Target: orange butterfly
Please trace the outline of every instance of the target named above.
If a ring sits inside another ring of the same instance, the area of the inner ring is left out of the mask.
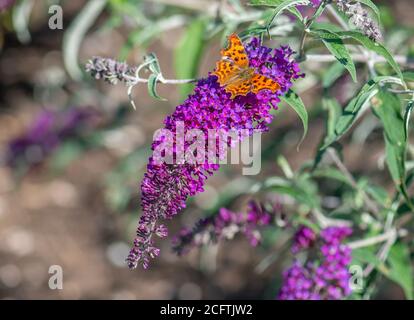
[[[274,92],[280,89],[280,85],[278,83],[271,79],[255,72],[254,68],[250,67],[248,57],[241,41],[237,35],[234,33],[228,37],[228,48],[221,50],[222,59],[216,63],[216,68],[212,74],[217,76],[220,86],[224,86],[225,90],[230,93],[232,99],[239,95],[245,96],[249,92],[257,93],[261,90],[268,89]]]

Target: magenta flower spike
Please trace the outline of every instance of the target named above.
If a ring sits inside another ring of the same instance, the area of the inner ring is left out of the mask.
[[[245,96],[237,96],[232,100],[230,93],[220,86],[215,75],[210,75],[206,78],[198,81],[193,93],[164,120],[164,128],[176,133],[178,123],[185,126],[185,133],[189,130],[198,129],[207,137],[208,129],[220,130],[225,132],[247,130],[248,135],[258,132],[266,132],[273,117],[270,113],[272,107],[277,108],[279,97],[288,91],[294,80],[302,76],[297,63],[291,59],[293,52],[287,45],[277,49],[272,49],[261,45],[259,39],[254,38],[244,46],[251,66],[257,72],[276,81],[280,85],[280,89],[274,93],[269,90],[262,90],[255,94],[250,92]],[[141,204],[142,214],[139,220],[134,245],[127,258],[127,262],[130,268],[135,268],[139,263],[145,268],[149,267],[150,259],[158,255],[159,251],[154,242],[154,234],[163,237],[167,235],[166,228],[160,225],[161,220],[170,219],[180,212],[186,205],[187,198],[203,191],[203,187],[208,177],[220,168],[218,164],[205,161],[199,164],[179,163],[172,164],[160,163],[154,154],[150,158],[141,186]],[[163,139],[153,142],[152,148],[153,152]],[[176,158],[176,145],[172,157]],[[157,232],[161,226],[164,232]],[[241,135],[239,141],[246,137]],[[185,144],[184,149],[189,147]]]

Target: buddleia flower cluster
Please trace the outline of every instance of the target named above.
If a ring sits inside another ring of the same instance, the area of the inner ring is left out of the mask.
[[[252,246],[256,246],[260,244],[261,240],[261,229],[271,223],[274,217],[273,213],[266,211],[262,205],[258,204],[254,201],[249,201],[247,212],[234,212],[225,208],[221,208],[216,216],[204,218],[199,220],[192,229],[186,228],[181,229],[179,233],[173,240],[173,250],[179,255],[185,254],[194,247],[199,247],[213,243],[216,243],[221,240],[228,240],[233,239],[236,234],[241,233],[245,235]]]
[[[292,265],[283,274],[283,283],[278,295],[278,299],[285,300],[337,300],[342,299],[351,294],[350,282],[350,274],[348,270],[351,259],[351,249],[342,242],[352,233],[352,229],[348,227],[328,227],[324,229],[318,234],[312,229],[302,225],[295,234],[292,250],[296,257]],[[304,262],[299,259],[299,255],[304,252],[308,254]]]
[[[293,52],[287,45],[277,49],[272,49],[262,45],[256,37],[244,46],[251,66],[257,72],[278,82],[280,89],[274,93],[268,90],[262,90],[255,94],[251,92],[244,96],[238,96],[232,99],[230,93],[220,86],[215,75],[210,74],[207,78],[199,80],[193,92],[181,105],[177,106],[173,114],[167,117],[164,122],[165,129],[175,132],[177,123],[183,123],[185,127],[185,134],[189,130],[198,129],[205,135],[206,141],[210,128],[226,132],[247,130],[249,136],[256,132],[266,132],[273,117],[271,113],[272,105],[275,110],[280,101],[279,97],[287,92],[294,80],[302,76],[297,63],[291,59]],[[208,177],[221,167],[216,162],[212,163],[207,160],[196,164],[176,164],[159,163],[153,154],[149,160],[146,173],[141,184],[141,204],[142,214],[137,227],[137,235],[127,260],[129,267],[134,269],[139,263],[145,268],[149,267],[150,259],[158,255],[159,251],[154,242],[154,235],[161,237],[167,236],[166,228],[161,224],[162,220],[171,219],[185,207],[187,198],[203,191],[203,187]],[[161,142],[155,140],[152,147],[153,151]],[[246,139],[246,135],[239,135],[238,140]]]
[[[380,41],[382,37],[381,32],[378,25],[369,15],[368,10],[364,9],[360,2],[352,0],[337,0],[336,2],[338,9],[346,14],[350,18],[350,22],[357,28],[359,29],[366,35],[373,40]]]

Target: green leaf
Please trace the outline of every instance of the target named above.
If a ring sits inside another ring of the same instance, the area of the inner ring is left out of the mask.
[[[303,134],[298,146],[298,148],[303,141],[307,133],[308,129],[308,114],[306,109],[301,99],[294,91],[290,90],[285,94],[286,95],[281,97],[282,102],[283,101],[292,107],[301,119],[303,127]]]
[[[393,179],[394,183],[400,191],[404,193],[404,182],[403,177],[404,179],[405,173],[404,162],[402,158],[400,149],[395,147],[389,140],[390,139],[385,138],[385,144],[386,160],[388,168]]]
[[[262,182],[259,182],[253,185],[250,190],[249,193],[255,193],[259,192],[263,190],[266,190],[275,186],[281,185],[282,186],[288,186],[290,185],[290,181],[284,178],[276,176],[271,177],[267,178]]]
[[[271,190],[275,191],[280,194],[284,194],[289,196],[296,200],[299,203],[305,205],[310,208],[319,208],[321,200],[317,193],[316,187],[309,174],[305,174],[297,177],[293,180],[284,178],[277,176],[270,177],[266,179],[262,182],[256,184],[252,186],[249,192],[252,193],[256,193],[262,191]]]
[[[159,96],[156,90],[156,86],[160,75],[152,74],[151,74],[148,79],[148,91],[151,97],[156,98],[156,99],[165,101],[166,99]]]
[[[403,119],[401,115],[401,102],[399,98],[395,95],[385,90],[381,90],[373,101],[372,108],[374,112],[380,119],[383,125],[385,134],[390,142],[395,145],[400,147],[405,148],[404,130]]]
[[[352,260],[351,265],[358,265],[362,268],[364,264],[370,264],[376,268],[379,271],[385,274],[385,273],[389,272],[389,270],[383,262],[379,259],[375,253],[375,249],[374,245],[369,247],[365,247],[359,248],[352,250]]]
[[[278,6],[284,2],[283,0],[251,0],[250,4],[254,6],[265,6],[276,7]],[[294,6],[287,9],[290,13],[294,15],[301,21],[303,21],[303,17],[299,10]],[[275,19],[274,17],[273,20]]]
[[[378,91],[378,89],[375,89],[377,82],[378,84],[379,79],[375,80],[372,80],[365,84],[356,97],[353,98],[347,105],[340,116],[336,120],[334,132],[327,136],[321,149],[325,149],[334,142],[343,136],[351,127],[355,123],[362,108]]]
[[[408,199],[405,183],[405,165],[406,143],[405,137],[404,122],[400,112],[401,106],[399,98],[385,90],[381,90],[374,102],[372,108],[375,114],[382,122],[384,129],[384,134],[386,158],[387,165],[395,185],[403,194]]]
[[[150,24],[144,28],[131,31],[128,35],[125,43],[120,52],[119,57],[120,60],[125,60],[128,56],[132,49],[136,47],[142,47],[147,45],[150,41],[153,38],[160,32],[154,25]]]
[[[265,6],[276,7],[280,5],[280,4],[284,2],[283,0],[250,0],[250,1],[249,5],[256,6]]]
[[[185,78],[187,79],[196,77],[205,42],[204,36],[206,32],[206,21],[204,18],[200,18],[193,21],[189,26],[185,32],[174,53],[175,70],[178,78]],[[192,91],[194,84],[185,84],[180,87],[181,96],[184,97],[188,95]]]
[[[270,27],[275,19],[285,10],[290,9],[299,5],[309,5],[311,1],[305,0],[286,0],[277,5],[271,17],[268,19],[266,23],[267,29],[270,29]]]
[[[404,291],[406,298],[410,300],[414,299],[413,294],[413,273],[412,264],[410,260],[410,249],[408,245],[401,243],[396,243],[391,249],[388,256],[387,262],[389,263],[390,269],[388,273],[385,273],[386,276],[400,285]]]
[[[387,61],[397,74],[400,79],[403,79],[403,75],[399,66],[396,62],[393,57],[385,47],[381,44],[372,40],[367,36],[359,32],[355,31],[343,31],[335,33],[343,39],[351,38],[355,40],[361,44],[366,48],[370,50],[375,52],[383,57]]]
[[[384,207],[389,207],[391,204],[391,199],[386,190],[379,186],[367,185],[365,189],[365,192],[370,195],[370,196]]]
[[[21,1],[17,2],[13,9],[12,16],[13,27],[16,33],[17,38],[21,43],[26,44],[31,41],[31,37],[29,29],[29,23],[30,17],[35,1],[33,0],[27,0],[25,1]]]
[[[336,32],[344,30],[342,28],[337,25],[333,23],[329,22],[314,22],[312,25],[312,29],[329,30],[327,31]]]
[[[267,6],[276,7],[280,5],[280,4],[284,2],[283,0],[251,0],[250,3],[250,5],[257,6]]]
[[[303,21],[303,17],[300,11],[295,7],[291,7],[287,9],[289,12],[298,18],[299,21]]]
[[[310,180],[305,177],[297,181],[293,181],[276,176],[268,178],[260,185],[256,185],[252,188],[251,192],[255,192],[267,190],[271,190],[276,192],[280,194],[284,194],[289,196],[296,200],[299,203],[307,206],[310,208],[319,208],[320,204],[320,199],[317,194],[314,184]]]
[[[378,84],[392,83],[403,84],[399,78],[388,76],[380,76],[371,80],[363,86],[358,95],[351,100],[344,109],[341,115],[337,119],[335,125],[335,131],[326,137],[324,143],[320,149],[321,150],[325,149],[333,143],[341,138],[352,126],[359,117],[363,109],[367,106],[373,96],[374,97],[378,92]]]
[[[372,9],[376,16],[378,22],[380,22],[381,18],[381,16],[379,8],[370,0],[356,0],[359,2],[364,4]]]
[[[161,74],[161,69],[159,63],[159,61],[155,53],[150,53],[144,56],[144,64],[148,64],[147,67],[153,74],[157,75]]]
[[[285,157],[281,155],[280,154],[277,158],[277,162],[280,167],[287,178],[291,179],[292,177],[293,179],[294,174],[291,167],[289,163]]]
[[[240,39],[244,42],[246,40],[252,37],[259,37],[266,32],[267,32],[266,26],[254,25],[247,28],[241,32],[239,34]],[[226,30],[225,34],[229,34],[232,32],[227,32]]]
[[[327,48],[335,57],[349,72],[354,82],[357,82],[356,71],[355,66],[347,48],[341,39],[336,33],[326,30],[320,30],[316,29],[311,31],[313,35],[315,35],[321,39]]]
[[[90,0],[85,5],[73,21],[63,36],[63,58],[66,69],[69,74],[73,79],[78,80],[82,78],[82,72],[78,63],[78,56],[80,45],[86,34],[86,33],[92,26],[100,14],[106,6],[107,0]]]
[[[126,16],[131,18],[131,22],[137,25],[144,25],[148,20],[146,17],[146,12],[143,12],[143,5],[142,1],[118,0],[109,0],[108,3],[111,15],[114,16],[120,16],[121,18]],[[52,0],[55,1],[56,3],[56,0]]]
[[[412,110],[414,106],[414,102],[412,99],[408,104],[405,110],[404,117],[404,127],[405,139],[407,142],[408,138],[409,128],[409,123]]]
[[[322,101],[322,105],[324,109],[328,111],[327,125],[327,137],[331,136],[335,134],[335,126],[339,117],[340,117],[342,113],[342,109],[339,103],[336,99],[332,98],[328,98],[324,97]]]
[[[340,105],[336,99],[329,97],[323,97],[322,101],[322,105],[323,109],[328,111],[328,116],[326,122],[326,135],[322,139],[320,143],[320,147],[317,152],[315,158],[313,162],[312,170],[315,170],[317,166],[318,166],[324,155],[326,150],[323,146],[327,146],[332,144],[336,140],[335,127],[338,120],[342,113],[342,109]]]
[[[403,76],[404,80],[410,82],[414,82],[414,72],[412,71],[405,71],[404,73],[403,71]]]
[[[288,17],[284,17],[284,19],[279,21],[277,25],[273,26],[272,27],[271,31],[268,30],[265,23],[268,19],[273,13],[273,9],[267,9],[261,12],[261,16],[257,19],[253,21],[250,25],[245,28],[238,34],[240,38],[244,41],[249,39],[252,37],[262,37],[264,33],[271,32],[273,34],[280,36],[287,36],[294,28],[294,22],[290,21]],[[237,23],[231,23],[225,30],[224,36],[230,34],[233,30],[237,28]]]
[[[374,248],[370,247],[363,247],[356,249],[352,250],[352,264],[362,265],[365,264],[371,264],[377,268],[382,268],[380,267],[382,263],[377,257],[374,252]]]
[[[328,167],[324,168],[316,169],[312,172],[312,176],[318,178],[326,178],[336,180],[338,181],[346,184],[352,186],[348,178],[344,176],[344,174],[340,171],[334,168]]]
[[[133,16],[131,18],[139,19],[140,23],[143,27],[138,28],[130,32],[128,36],[125,44],[122,48],[120,53],[119,60],[123,60],[127,59],[128,55],[134,47],[147,47],[157,36],[163,32],[172,28],[181,26],[185,23],[186,19],[183,15],[178,14],[165,17],[155,21],[145,21],[145,18],[141,17],[143,13],[137,14],[133,13],[134,11],[129,10],[129,16]],[[126,14],[119,13],[123,16]]]

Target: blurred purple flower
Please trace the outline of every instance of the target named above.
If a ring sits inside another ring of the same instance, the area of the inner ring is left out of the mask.
[[[296,8],[301,14],[302,16],[307,17],[313,16],[320,4],[321,4],[322,0],[310,0],[310,3],[307,4],[297,5]],[[297,18],[293,15],[289,15],[291,21],[296,21]],[[324,18],[325,17],[321,16],[316,20],[319,22],[324,20]]]
[[[284,46],[279,49],[272,49],[261,45],[257,38],[253,38],[245,47],[249,58],[249,64],[260,73],[277,81],[281,87],[275,94],[268,90],[263,90],[256,94],[249,93],[245,96],[238,96],[234,99],[218,84],[216,75],[210,75],[198,82],[193,93],[181,105],[177,106],[175,112],[164,121],[165,129],[175,132],[177,123],[184,123],[185,130],[198,129],[202,131],[206,138],[209,129],[219,129],[224,131],[248,129],[251,135],[254,130],[264,132],[268,130],[267,124],[271,122],[273,117],[270,113],[271,105],[275,108],[279,101],[279,96],[285,93],[292,85],[292,81],[302,76],[297,63],[291,60],[292,51],[288,46]],[[129,267],[134,268],[140,263],[147,269],[150,259],[159,253],[155,250],[153,237],[159,220],[170,219],[185,207],[187,198],[203,191],[204,184],[208,176],[218,169],[219,165],[206,162],[202,164],[158,164],[153,155],[149,160],[146,173],[141,184],[141,206],[143,212],[138,225],[136,238],[127,260]],[[152,147],[153,151],[159,145],[160,141],[155,141]]]
[[[322,0],[310,0],[311,3],[313,7],[317,7],[321,4]]]
[[[11,141],[9,143],[6,155],[6,163],[11,167],[15,168],[21,165],[31,166],[40,162],[56,148],[65,139],[78,136],[86,127],[91,126],[95,122],[97,113],[89,108],[72,108],[62,111],[56,111],[46,110],[39,113],[33,123],[25,133]]]
[[[215,243],[223,239],[228,240],[233,239],[237,233],[241,233],[245,235],[252,246],[256,246],[260,244],[261,240],[261,229],[272,222],[274,215],[266,211],[254,201],[250,201],[248,205],[248,209],[246,213],[240,213],[231,211],[225,208],[221,208],[218,214],[212,217],[200,219],[195,225],[193,229],[184,228],[173,238],[173,250],[179,255],[185,254],[193,248],[202,246],[211,243]]]
[[[351,249],[341,242],[353,232],[349,227],[329,227],[322,230],[317,240],[315,233],[306,227],[300,227],[294,238],[295,239],[293,248],[298,248],[293,250],[296,254],[299,248],[304,249],[309,249],[310,239],[317,249],[316,257],[302,265],[297,258],[291,267],[283,273],[284,280],[278,296],[282,300],[334,300],[343,299],[352,293],[349,284],[350,276],[348,269],[351,259]]]
[[[316,233],[310,228],[305,226],[301,226],[295,234],[294,238],[294,242],[292,248],[292,253],[296,253],[302,250],[305,250],[309,248],[313,245],[316,240]]]
[[[7,9],[13,5],[17,1],[15,0],[0,0],[0,11],[6,10]]]

